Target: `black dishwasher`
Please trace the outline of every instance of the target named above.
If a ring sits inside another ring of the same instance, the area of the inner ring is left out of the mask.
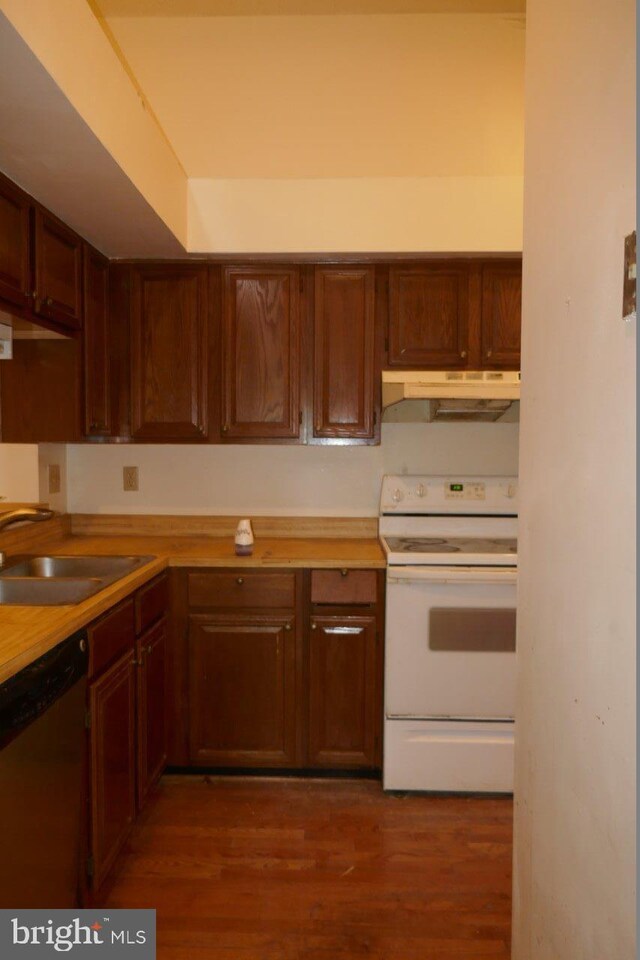
[[[83,782],[85,739],[86,687],[88,658],[86,633],[82,631],[65,640],[0,686],[0,820],[2,860],[0,867],[0,908],[63,908],[79,904],[80,851],[83,817]]]

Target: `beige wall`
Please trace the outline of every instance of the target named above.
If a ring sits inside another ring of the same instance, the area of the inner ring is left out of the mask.
[[[183,245],[187,243],[187,182],[186,175],[164,133],[149,112],[86,0],[0,0],[0,9],[37,57],[92,132],[109,152],[146,200]]]
[[[68,447],[68,505],[70,512],[171,513],[366,516],[377,516],[381,480],[384,473],[403,472],[452,473],[517,473],[518,424],[383,424],[380,447],[251,446],[72,445]],[[126,494],[122,489],[122,466],[139,465],[140,492]]]
[[[631,0],[529,0],[527,12],[527,77],[524,245],[523,381],[520,466],[521,488],[515,846],[514,959],[522,960],[631,960],[635,955],[635,485],[635,325],[621,320],[624,235],[635,228],[635,6]]]
[[[40,496],[39,491],[38,468],[38,449],[36,445],[0,444],[0,512],[2,508],[2,499],[11,502],[38,502]]]

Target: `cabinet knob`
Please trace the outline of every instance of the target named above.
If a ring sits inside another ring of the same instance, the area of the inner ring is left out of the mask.
[[[45,301],[45,304],[49,307],[51,307],[53,303],[53,299],[51,297],[47,297]]]
[[[486,352],[486,357],[489,358],[492,356],[492,350],[490,349],[489,348]]]
[[[244,582],[244,578],[242,577],[237,577],[236,581],[238,585],[242,585]]]
[[[344,568],[340,571],[342,577],[346,577],[348,574],[348,569]]]
[[[286,631],[290,631],[292,630],[292,626],[290,623],[286,623],[288,624],[285,624],[284,628]]]
[[[316,630],[317,628],[317,624],[314,622],[312,622],[311,627],[312,630]]]
[[[460,355],[461,359],[465,359],[467,355],[467,351],[466,350],[462,350],[460,353]]]
[[[224,424],[221,429],[222,429],[223,434],[224,433],[228,432],[229,428],[227,424]]]
[[[150,644],[144,648],[144,652],[148,655],[150,655],[152,652],[152,645]]]

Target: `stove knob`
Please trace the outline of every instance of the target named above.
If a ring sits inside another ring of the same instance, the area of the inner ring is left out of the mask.
[[[396,488],[392,494],[392,500],[394,503],[398,503],[404,498],[404,494],[400,488]]]
[[[416,493],[417,497],[422,498],[424,497],[426,492],[425,489],[424,484],[420,483],[417,487],[416,489]]]

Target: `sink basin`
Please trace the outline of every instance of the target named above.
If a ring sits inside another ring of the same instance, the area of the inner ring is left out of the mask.
[[[103,589],[104,584],[102,580],[94,579],[69,579],[57,580],[50,578],[45,579],[29,578],[22,579],[2,578],[0,582],[0,605],[20,605],[37,606],[70,605],[78,604]]]
[[[0,571],[0,579],[19,578],[95,578],[113,580],[130,573],[151,560],[151,557],[111,556],[37,556],[28,558],[15,563],[11,563]]]
[[[0,570],[0,605],[18,605],[41,606],[78,604],[152,560],[153,556],[37,556],[17,559]]]

